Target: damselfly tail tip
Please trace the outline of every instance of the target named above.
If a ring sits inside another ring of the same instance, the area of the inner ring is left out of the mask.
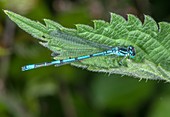
[[[27,65],[22,67],[22,71],[25,71],[30,70],[35,68],[35,66],[33,65]]]
[[[24,65],[21,69],[23,70],[21,71],[26,71],[26,69]]]
[[[24,66],[21,68],[22,70],[23,71],[31,70],[26,66]]]

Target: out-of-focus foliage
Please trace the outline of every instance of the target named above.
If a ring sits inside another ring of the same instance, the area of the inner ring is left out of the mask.
[[[8,54],[8,51],[4,48],[0,47],[0,56],[3,56]]]
[[[170,86],[168,83],[155,81],[148,81],[136,79],[123,76],[113,75],[89,72],[85,70],[73,67],[68,65],[60,67],[48,67],[40,69],[36,69],[28,72],[21,72],[21,66],[22,66],[28,63],[35,63],[53,60],[50,56],[51,52],[41,46],[29,35],[17,27],[10,27],[13,25],[7,25],[7,18],[4,13],[0,10],[0,45],[11,53],[4,56],[0,56],[0,117],[80,117],[147,117],[170,117],[169,108],[170,108],[169,99]],[[75,23],[92,24],[91,19],[99,19],[108,20],[110,11],[120,14],[126,17],[127,12],[137,15],[142,18],[143,14],[147,14],[160,21],[169,21],[170,13],[168,13],[170,7],[168,5],[169,0],[154,0],[147,1],[135,0],[135,2],[128,0],[43,0],[39,1],[26,12],[23,10],[18,10],[17,13],[21,13],[34,20],[42,21],[43,18],[51,19],[60,23],[66,27],[74,27]],[[1,9],[8,9],[13,11],[17,11],[15,9],[11,9],[2,4],[10,4],[11,0],[0,0]],[[141,9],[145,7],[148,8],[147,13]],[[28,7],[27,4],[31,4],[29,0],[24,7]],[[164,6],[166,3],[168,7]],[[8,38],[10,40],[3,40]],[[16,4],[16,6],[22,4]],[[163,12],[166,10],[166,14]],[[159,11],[159,14],[155,13]]]
[[[0,6],[4,8],[7,8],[12,10],[17,11],[24,14],[28,13],[29,11],[35,7],[36,7],[37,4],[38,6],[38,1],[40,0],[21,0],[23,1],[17,0],[2,0],[0,1],[1,5]]]
[[[148,99],[151,94],[153,93],[154,87],[154,83],[152,82],[144,83],[146,82],[140,82],[130,79],[126,79],[119,77],[118,75],[116,79],[110,78],[102,79],[106,76],[103,75],[99,75],[97,79],[93,81],[92,91],[93,101],[96,107],[101,109],[102,108],[112,109],[113,108],[116,110],[132,110],[136,108],[136,106],[138,106],[142,105],[144,100]],[[108,89],[113,89],[111,90],[106,90]],[[106,99],[108,100],[105,100]],[[120,101],[117,101],[118,100]]]

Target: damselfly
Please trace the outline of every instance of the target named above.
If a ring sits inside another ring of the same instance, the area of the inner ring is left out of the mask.
[[[130,45],[131,46],[126,47],[128,48],[122,47],[116,47],[109,50],[108,50],[101,52],[88,55],[78,57],[65,59],[61,60],[57,60],[50,62],[46,62],[38,64],[33,64],[27,65],[22,67],[22,71],[30,70],[33,69],[46,66],[54,65],[58,66],[62,65],[67,64],[78,61],[85,59],[92,58],[90,57],[105,56],[110,55],[123,56],[124,58],[127,57],[134,58],[135,56],[135,51],[134,47]]]
[[[134,47],[130,45],[126,47],[110,47],[102,44],[94,43],[90,41],[77,37],[66,34],[58,30],[51,33],[51,35],[55,37],[57,41],[63,42],[62,41],[64,40],[65,42],[68,41],[71,47],[71,44],[77,46],[81,47],[82,48],[85,47],[86,49],[89,48],[103,48],[104,51],[92,53],[91,54],[75,57],[68,57],[67,59],[57,60],[54,61],[41,63],[37,64],[33,64],[27,65],[22,67],[22,71],[24,71],[29,70],[41,67],[53,65],[57,66],[61,66],[62,65],[71,63],[94,57],[105,56],[114,55],[118,56],[122,56],[124,58],[120,61],[122,62],[126,57],[133,58],[135,57],[135,51]],[[68,50],[68,52],[72,53],[71,55],[76,53],[77,51],[74,52],[73,50]],[[81,49],[82,50],[78,51],[78,52],[83,51],[82,52],[84,51]],[[58,52],[57,54],[59,55]],[[85,52],[85,49],[84,50]]]

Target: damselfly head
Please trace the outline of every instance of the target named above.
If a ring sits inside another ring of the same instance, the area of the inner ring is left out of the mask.
[[[135,49],[134,47],[130,45],[130,46],[127,47],[127,50],[130,56],[130,58],[134,58],[136,54]]]

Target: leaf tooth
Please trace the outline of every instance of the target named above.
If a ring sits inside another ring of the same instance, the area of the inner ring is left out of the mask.
[[[63,31],[64,32],[68,32],[66,33],[73,34],[73,36],[76,32],[76,30],[75,29],[67,28],[63,27],[62,25],[58,23],[48,19],[44,19],[44,21],[48,30],[52,30],[50,31],[57,30],[58,29]]]
[[[76,24],[77,31],[80,33],[87,31],[91,31],[89,32],[93,31],[93,27],[86,25],[80,24]]]
[[[62,25],[58,23],[48,19],[44,19],[44,21],[46,25],[47,28],[50,29],[60,29],[64,27]]]
[[[114,23],[125,24],[126,22],[125,18],[124,18],[121,16],[114,13],[109,13],[111,14],[110,23],[110,24]]]
[[[156,38],[158,34],[157,35],[158,31],[158,25],[153,18],[147,15],[144,15],[144,21],[142,31],[150,35],[155,38]]]
[[[134,30],[138,30],[142,28],[142,22],[135,16],[131,14],[128,14],[128,18],[127,25],[128,30],[131,30],[129,31]]]
[[[94,28],[95,30],[100,29],[104,27],[108,26],[108,22],[106,22],[103,20],[93,20],[94,24]]]
[[[164,22],[160,22],[158,23],[159,25],[159,32],[162,33],[166,33],[164,32],[170,33],[170,23]]]
[[[150,30],[156,32],[158,32],[158,26],[154,19],[151,17],[147,15],[144,15],[144,20],[143,27],[143,31]]]

